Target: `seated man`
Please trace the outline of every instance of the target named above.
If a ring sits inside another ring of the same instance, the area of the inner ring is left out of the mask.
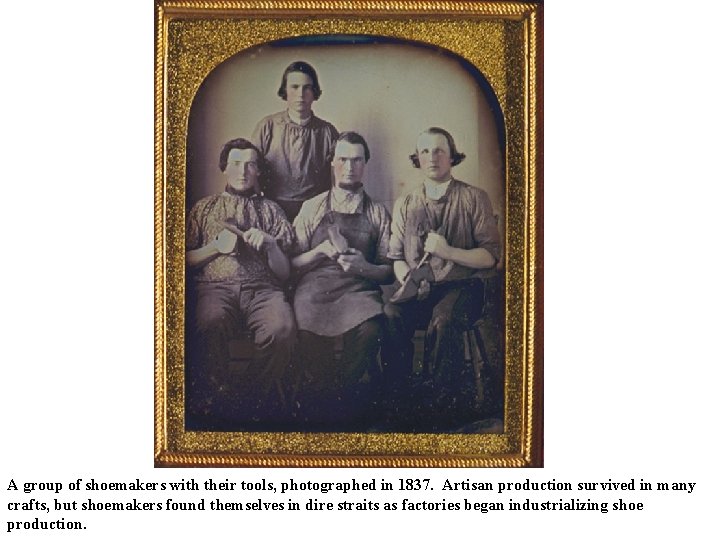
[[[419,280],[419,289],[411,289],[410,299],[396,294],[386,308],[392,337],[383,354],[386,368],[404,400],[409,377],[412,373],[413,335],[417,326],[427,324],[424,361],[431,365],[433,374],[430,403],[435,412],[452,415],[468,407],[462,403],[460,394],[463,383],[464,353],[462,332],[471,326],[481,313],[483,298],[483,285],[477,274],[479,269],[493,269],[500,258],[500,238],[489,197],[484,191],[453,178],[451,169],[465,158],[456,148],[453,138],[446,130],[432,127],[419,135],[415,154],[410,156],[414,166],[421,169],[426,177],[422,186],[397,201],[394,208],[389,257],[393,261],[395,275],[400,284],[419,275],[427,278]]]
[[[187,409],[199,428],[226,427],[237,422],[267,417],[276,404],[268,400],[277,399],[277,388],[289,359],[297,335],[292,311],[281,285],[289,276],[289,261],[283,251],[294,243],[292,227],[277,204],[265,198],[260,190],[261,164],[258,150],[246,139],[234,139],[225,144],[220,154],[220,168],[227,180],[225,191],[202,199],[194,205],[187,219],[186,261],[194,279],[196,302],[194,313],[190,313],[194,332],[190,333],[186,372]],[[228,342],[243,328],[251,330],[259,353],[238,381],[228,368]]]
[[[367,374],[372,375],[380,345],[383,312],[380,284],[392,279],[392,269],[386,257],[390,231],[390,215],[383,205],[372,201],[363,188],[363,173],[370,156],[368,145],[362,136],[354,132],[343,132],[332,148],[332,168],[334,176],[333,188],[305,202],[294,222],[298,255],[292,259],[292,266],[300,272],[294,302],[303,371],[312,378],[309,384],[311,396],[305,393],[305,407],[309,406],[311,419],[330,422],[349,427],[354,421],[366,421],[370,406],[368,393],[361,392],[359,382]],[[340,363],[334,362],[334,339],[342,335],[343,357]]]

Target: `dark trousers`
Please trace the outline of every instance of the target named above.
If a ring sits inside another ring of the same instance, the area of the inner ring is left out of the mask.
[[[230,421],[241,418],[262,417],[264,412],[277,407],[277,388],[290,361],[296,338],[296,328],[293,312],[282,290],[262,284],[246,285],[228,282],[195,284],[196,301],[193,319],[194,331],[188,347],[186,388],[191,408],[202,416]],[[252,331],[257,352],[244,372],[239,375],[229,370],[229,353],[228,344],[242,329]]]
[[[383,332],[382,317],[374,317],[351,329],[341,336],[342,344],[342,353],[339,359],[335,353],[336,338],[318,335],[301,329],[298,333],[300,360],[298,368],[302,382],[299,397],[303,411],[302,415],[308,422],[322,424],[326,427],[349,428],[369,417],[376,396],[375,389],[378,381],[377,356],[379,352]]]
[[[417,329],[426,329],[423,365],[431,367],[433,387],[440,394],[454,394],[464,385],[463,374],[465,360],[463,333],[480,317],[483,307],[483,283],[475,279],[455,282],[433,283],[429,296],[423,300],[413,300],[398,305],[386,304],[384,309],[388,322],[388,336],[383,348],[383,364],[389,381],[399,388],[404,387],[413,371],[413,335]]]

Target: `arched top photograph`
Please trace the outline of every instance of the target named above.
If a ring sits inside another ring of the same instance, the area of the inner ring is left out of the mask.
[[[159,370],[168,386],[155,406],[173,414],[159,417],[159,447],[168,442],[194,464],[199,452],[218,452],[233,463],[258,463],[261,455],[276,463],[371,463],[368,456],[387,456],[383,464],[424,464],[448,455],[445,463],[523,465],[537,462],[535,386],[525,376],[536,372],[532,342],[536,262],[537,124],[536,4],[497,4],[472,2],[448,8],[446,3],[383,7],[372,3],[359,12],[342,3],[287,11],[230,6],[160,7],[158,31],[157,114],[158,197],[161,297],[168,305],[158,312]]]
[[[199,87],[191,105],[187,142],[187,206],[223,187],[224,182],[217,164],[217,153],[225,142],[237,137],[244,137],[269,147],[289,143],[275,139],[268,141],[270,125],[284,121],[287,111],[293,114],[293,106],[281,90],[287,79],[287,71],[309,77],[315,88],[306,112],[321,126],[317,137],[327,136],[332,127],[338,132],[355,131],[363,135],[372,151],[366,172],[368,194],[391,210],[395,199],[419,186],[423,176],[408,157],[415,152],[417,137],[424,130],[435,125],[453,134],[456,145],[468,157],[452,172],[457,178],[487,192],[499,221],[503,221],[505,201],[505,128],[502,110],[492,87],[477,67],[455,53],[420,42],[375,36],[352,35],[301,36],[268,43],[234,54],[211,71]],[[269,188],[273,194],[279,189],[271,184],[280,166],[270,162]],[[327,189],[330,180],[326,174],[317,187]],[[314,195],[321,191],[311,189],[305,193]],[[285,192],[280,197],[290,197],[297,194]]]

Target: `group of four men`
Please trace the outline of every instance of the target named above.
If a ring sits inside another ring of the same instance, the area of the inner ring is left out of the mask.
[[[315,69],[303,62],[294,62],[284,71],[278,95],[287,101],[287,110],[261,119],[250,141],[238,138],[225,144],[220,155],[220,168],[228,182],[224,192],[204,198],[194,205],[187,219],[186,262],[194,276],[194,310],[186,377],[189,416],[200,429],[252,420],[287,420],[287,413],[321,424],[362,419],[378,400],[376,383],[382,370],[383,389],[402,393],[412,372],[412,336],[420,321],[429,321],[426,348],[434,366],[433,377],[438,396],[450,393],[459,386],[463,361],[461,332],[474,322],[482,306],[482,282],[474,277],[478,269],[493,268],[500,259],[500,238],[487,193],[453,178],[450,170],[464,159],[447,131],[433,127],[420,134],[411,162],[426,175],[424,185],[396,202],[392,221],[385,206],[370,199],[363,187],[364,170],[371,154],[366,140],[357,132],[338,133],[332,125],[313,115],[311,106],[321,93]],[[228,371],[228,343],[241,327],[251,330],[258,354],[237,382]],[[392,302],[384,301],[380,285],[394,282],[401,289]],[[334,344],[342,341],[342,355],[338,361]],[[379,368],[377,358],[382,345],[383,367]]]

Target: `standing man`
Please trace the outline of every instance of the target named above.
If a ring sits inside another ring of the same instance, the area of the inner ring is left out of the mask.
[[[296,331],[292,309],[286,300],[282,285],[289,275],[289,261],[283,250],[293,246],[293,231],[279,206],[262,195],[260,188],[262,163],[257,149],[246,139],[234,139],[225,144],[220,154],[220,168],[228,182],[224,192],[204,198],[195,204],[188,217],[186,239],[186,263],[194,279],[196,302],[193,319],[194,326],[186,370],[188,409],[200,426],[225,426],[240,419],[261,418],[272,409],[277,387],[288,364],[296,336]],[[234,379],[229,367],[228,341],[242,328],[252,330],[258,354],[239,381]]]
[[[383,306],[380,284],[392,280],[392,269],[387,256],[390,228],[390,215],[383,205],[372,201],[364,190],[362,181],[366,164],[370,157],[368,145],[362,136],[354,132],[343,132],[332,149],[333,188],[305,202],[294,223],[297,239],[297,256],[292,259],[292,265],[300,274],[295,295],[294,306],[299,332],[299,344],[305,370],[315,383],[310,385],[316,393],[308,399],[317,418],[329,421],[363,421],[369,411],[369,394],[361,395],[359,383],[365,374],[373,374],[381,339]],[[334,339],[341,336],[343,347],[342,360],[338,363],[334,358]]]
[[[433,127],[419,134],[415,153],[410,156],[413,165],[421,170],[425,176],[423,185],[395,203],[389,254],[397,280],[402,283],[418,274],[429,277],[420,281],[418,291],[409,298],[394,299],[400,303],[386,305],[386,312],[390,320],[392,338],[384,355],[386,367],[402,392],[412,372],[412,336],[417,327],[426,325],[425,359],[432,367],[432,403],[435,410],[444,414],[461,409],[460,392],[463,385],[462,374],[464,361],[463,334],[481,314],[483,299],[483,284],[478,276],[479,270],[495,268],[500,256],[500,238],[489,197],[482,189],[469,185],[452,177],[452,167],[461,163],[466,156],[458,152],[452,136],[444,129]],[[421,263],[430,267],[416,270]]]
[[[284,70],[278,94],[287,104],[286,110],[263,118],[255,128],[252,139],[269,165],[268,197],[277,202],[283,209],[290,222],[295,218],[303,202],[330,188],[331,182],[329,163],[330,149],[339,132],[333,125],[315,116],[311,105],[322,95],[316,71],[307,62],[296,61]]]

